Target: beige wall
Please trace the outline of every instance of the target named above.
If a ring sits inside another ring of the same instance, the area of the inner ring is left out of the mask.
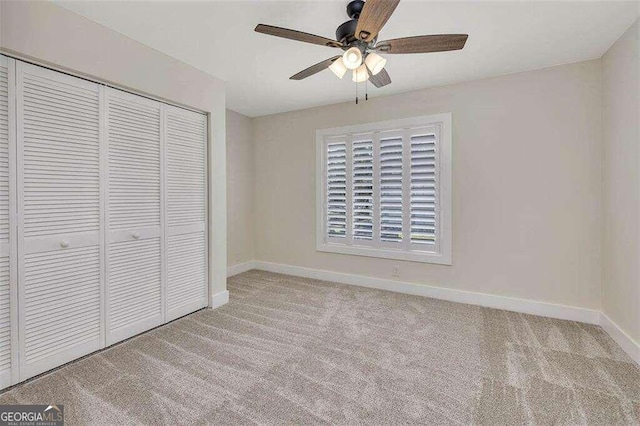
[[[210,172],[209,183],[209,194],[210,246],[210,295],[226,290],[226,216],[225,93],[222,81],[107,28],[49,2],[14,2],[0,1],[0,51],[17,57],[31,60],[73,73],[202,110],[209,113],[210,144],[209,155]]]
[[[257,260],[390,279],[393,265],[401,267],[399,280],[410,282],[596,309],[601,308],[601,250],[600,237],[601,157],[601,69],[599,60],[591,61],[373,99],[358,105],[347,103],[262,117],[253,119],[255,139],[255,252]],[[453,266],[444,266],[315,252],[315,129],[443,112],[453,112],[453,201]]]
[[[227,147],[227,230],[228,234],[227,243],[227,265],[231,266],[254,260],[253,214],[254,210],[254,151],[253,144],[252,123],[251,118],[227,109],[226,115]]]
[[[603,240],[603,312],[640,345],[640,56],[640,26],[637,20],[603,57],[603,221],[604,225]]]

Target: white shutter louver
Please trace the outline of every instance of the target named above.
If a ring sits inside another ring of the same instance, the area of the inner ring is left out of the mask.
[[[403,230],[402,226],[403,220],[403,189],[402,172],[403,150],[402,136],[397,137],[381,138],[379,159],[380,169],[380,240],[384,242],[400,243],[403,239]]]
[[[326,217],[327,223],[327,236],[330,238],[346,238],[347,206],[347,184],[346,143],[340,142],[327,144],[327,160],[326,169],[327,213]]]
[[[419,244],[436,244],[437,208],[436,136],[434,132],[411,135],[411,192],[410,196],[411,234],[411,242]]]
[[[100,326],[101,293],[100,218],[100,87],[93,83],[23,63],[17,63],[18,165],[19,237],[20,284],[19,288],[20,376],[24,379],[98,349],[101,345]]]
[[[107,344],[115,343],[162,323],[163,319],[162,281],[161,202],[161,124],[160,103],[114,89],[106,89],[108,162],[108,185],[107,228],[108,232],[107,267]]]
[[[374,192],[373,159],[373,142],[370,138],[369,140],[355,140],[352,145],[353,179],[352,204],[353,226],[353,236],[354,240],[364,240],[371,241],[373,238],[373,213],[374,203],[373,196]]]
[[[167,197],[167,320],[172,320],[207,305],[207,258],[206,235],[206,115],[171,106],[165,106],[166,187]]]

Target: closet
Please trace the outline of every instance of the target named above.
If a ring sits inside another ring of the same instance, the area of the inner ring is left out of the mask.
[[[0,55],[0,389],[23,380],[201,308],[207,305],[206,159],[207,129],[205,115],[6,57]]]

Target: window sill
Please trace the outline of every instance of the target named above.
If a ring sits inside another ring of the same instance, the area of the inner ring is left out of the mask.
[[[359,246],[346,246],[341,244],[325,243],[324,242],[317,244],[316,250],[322,252],[362,256],[398,260],[445,265],[452,265],[451,256],[440,253],[424,251],[425,252],[413,251],[410,252],[387,248],[374,248]]]

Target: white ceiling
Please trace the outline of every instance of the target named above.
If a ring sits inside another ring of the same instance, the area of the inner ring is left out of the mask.
[[[288,77],[313,64],[337,54],[340,50],[267,36],[253,31],[256,24],[263,23],[290,28],[334,38],[336,26],[348,19],[345,11],[346,1],[254,1],[164,2],[58,1],[62,6],[220,78],[227,82],[227,107],[250,117],[352,100],[355,96],[355,84],[346,76],[340,81],[328,70],[301,81],[291,81]],[[638,17],[640,2],[543,2],[539,1],[497,2],[431,2],[403,0],[381,33],[379,40],[415,35],[447,33],[466,33],[470,36],[463,51],[409,55],[388,55],[387,69],[394,83],[380,90],[369,85],[370,97],[498,75],[599,58]]]

